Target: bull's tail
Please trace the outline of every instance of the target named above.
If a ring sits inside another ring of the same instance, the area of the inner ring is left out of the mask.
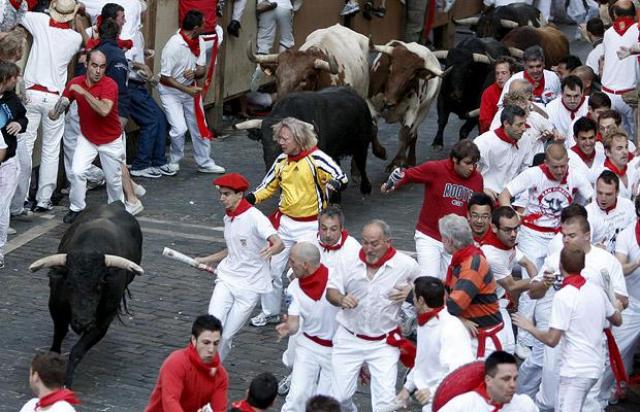
[[[122,318],[123,315],[129,315],[133,314],[129,311],[127,302],[127,298],[131,299],[132,297],[131,293],[128,287],[126,287],[125,292],[123,295],[121,303],[119,306],[117,316],[118,320],[124,325]]]
[[[376,157],[381,159],[386,160],[386,150],[381,144],[378,139],[378,129],[377,124],[374,119],[372,122],[371,133],[371,137],[372,151]]]

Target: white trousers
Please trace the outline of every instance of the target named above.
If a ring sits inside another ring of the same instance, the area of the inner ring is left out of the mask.
[[[506,308],[508,304],[508,300],[504,299],[499,299],[500,311],[504,324],[504,328],[500,331],[499,336],[500,341],[502,345],[502,350],[507,352],[511,354],[515,354],[515,338],[511,318]]]
[[[260,295],[250,290],[235,288],[223,281],[217,280],[209,305],[208,313],[214,316],[220,320],[223,326],[223,332],[219,352],[221,360],[224,360],[231,350],[232,340],[235,335],[244,325],[257,303]]]
[[[570,0],[568,6],[567,11],[567,15],[577,24],[583,23],[587,22],[590,18],[598,16],[599,8],[598,3],[593,0]]]
[[[13,213],[21,212],[29,191],[32,167],[32,156],[35,143],[38,136],[38,129],[42,124],[42,138],[41,159],[39,169],[38,189],[36,199],[38,205],[48,207],[57,182],[60,146],[64,128],[64,119],[50,120],[47,113],[54,107],[59,97],[55,94],[33,90],[26,90],[26,96],[29,102],[26,104],[28,123],[26,131],[18,136],[18,142],[15,156],[20,163],[20,173],[17,186],[11,208]]]
[[[432,276],[444,281],[446,277],[447,270],[451,260],[451,255],[445,252],[442,242],[428,236],[421,232],[416,230],[414,238],[416,247],[417,259],[420,269],[420,276]]]
[[[395,391],[400,350],[387,344],[385,340],[377,341],[368,341],[358,338],[350,333],[343,326],[338,326],[333,342],[334,346],[332,358],[333,371],[332,378],[332,394],[341,404],[343,412],[357,411],[351,400],[357,388],[357,380],[361,366],[367,363],[371,376],[371,396],[372,412],[376,412],[383,408],[388,407],[393,403],[395,396]]]
[[[235,20],[240,22],[246,6],[247,0],[236,0],[233,2],[232,19],[233,20]]]
[[[624,102],[622,95],[619,95],[610,93],[606,93],[609,97],[611,101],[611,108],[616,111],[621,115],[623,120],[622,125],[629,135],[630,136],[635,136],[635,126],[636,128],[635,116],[633,108]]]
[[[317,221],[302,222],[294,220],[283,214],[281,218],[278,234],[282,240],[285,247],[283,251],[271,258],[270,265],[273,289],[271,292],[261,294],[261,300],[262,312],[268,316],[276,315],[280,314],[282,301],[283,283],[283,273],[287,265],[290,248],[298,241],[312,239],[318,231],[318,225]]]
[[[198,167],[210,167],[216,164],[210,156],[210,140],[203,139],[198,128],[195,116],[195,104],[194,97],[182,92],[176,91],[169,91],[159,94],[162,106],[170,126],[169,136],[171,140],[170,151],[170,163],[178,163],[184,157],[185,135],[188,130],[193,144],[193,153],[194,159]]]
[[[79,120],[77,102],[73,100],[65,116],[65,121],[63,139],[63,154],[65,171],[67,178],[71,175],[73,158],[77,144],[78,138],[81,134]],[[104,176],[102,169],[92,164],[89,169],[85,174],[88,182],[99,182],[103,180]]]
[[[69,196],[70,202],[70,210],[75,211],[82,211],[86,206],[85,200],[86,192],[86,173],[89,169],[96,156],[99,155],[103,170],[105,175],[108,198],[108,203],[121,200],[124,204],[124,196],[122,184],[122,172],[121,167],[125,160],[125,150],[122,137],[118,137],[113,141],[106,144],[96,145],[90,142],[81,134],[78,138],[77,144],[72,163],[71,173],[68,177],[71,184]]]
[[[295,356],[296,361],[292,373],[291,386],[285,402],[282,408],[282,412],[304,412],[306,403],[308,399],[317,394],[330,395],[332,371],[332,348],[322,346],[312,341],[302,334],[298,339]]]
[[[257,45],[257,54],[269,54],[273,46],[277,31],[279,34],[279,51],[289,49],[294,46],[293,27],[293,14],[292,9],[288,9],[277,7],[270,11],[260,14],[258,18]]]
[[[16,158],[14,157],[0,164],[0,260],[4,260],[4,251],[7,240],[7,232],[9,227],[10,217],[10,210],[11,200],[16,189],[20,166]]]
[[[555,412],[572,412],[583,411],[583,407],[588,392],[595,384],[597,379],[592,378],[570,377],[565,377],[561,376],[559,382],[557,393],[557,400],[555,406]]]

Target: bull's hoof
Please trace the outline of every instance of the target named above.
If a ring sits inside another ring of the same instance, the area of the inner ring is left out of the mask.
[[[438,143],[434,142],[431,146],[434,151],[439,152],[443,150],[443,145],[442,143]]]
[[[368,179],[364,179],[360,184],[360,192],[364,195],[369,195],[372,191],[372,187],[371,183]]]

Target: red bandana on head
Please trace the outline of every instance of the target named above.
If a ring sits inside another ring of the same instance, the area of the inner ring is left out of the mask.
[[[206,376],[212,378],[214,377],[217,370],[221,363],[220,358],[218,352],[211,363],[204,363],[193,344],[189,343],[187,346],[187,354],[190,361],[195,366],[197,370]]]
[[[562,283],[562,287],[564,287],[568,285],[575,287],[579,289],[586,283],[586,279],[579,273],[568,273],[564,278]]]
[[[328,268],[321,263],[317,270],[308,276],[299,278],[299,284],[302,291],[308,296],[315,301],[319,301],[323,295],[325,290],[328,279]]]
[[[419,315],[418,314],[417,321],[419,326],[423,326],[435,317],[436,318],[440,319],[439,318],[438,314],[444,309],[444,305],[440,307],[436,308]]]
[[[613,26],[614,30],[619,34],[617,35],[623,36],[628,29],[634,24],[634,18],[631,16],[623,16],[625,17],[620,17],[616,19],[613,23]]]
[[[66,389],[59,389],[39,399],[36,405],[36,409],[41,408],[45,408],[54,404],[60,401],[65,401],[70,404],[75,405],[81,403],[76,397],[73,391]]]
[[[453,268],[462,264],[467,258],[477,255],[484,256],[482,250],[477,247],[473,244],[461,249],[454,253],[452,257],[451,262],[448,268],[445,283],[445,287],[452,289]]]
[[[595,148],[593,151],[590,156],[588,155],[583,152],[582,151],[577,144],[573,146],[572,145],[571,150],[575,153],[586,163],[586,162],[590,162],[594,160],[596,153]]]
[[[503,127],[494,130],[494,132],[499,139],[510,144],[516,148],[517,150],[518,148],[518,141],[507,135],[507,134]]]
[[[185,42],[188,46],[191,52],[197,57],[200,55],[199,38],[193,38],[185,34],[185,32],[181,29],[180,28],[179,33]]]
[[[585,100],[585,98],[586,97],[582,96],[580,102],[576,108],[577,109],[573,110],[566,106],[566,105],[562,99],[561,97],[561,101],[562,105],[564,106],[566,110],[570,112],[570,116],[571,120],[574,120],[576,116],[577,111],[581,108]]]
[[[232,404],[232,408],[238,410],[242,412],[254,412],[254,411],[253,407],[245,400],[234,402]]]
[[[620,177],[624,177],[626,173],[627,169],[627,165],[624,166],[624,168],[620,169],[613,164],[608,157],[605,161],[604,163],[604,167],[607,168],[613,172],[618,176]]]
[[[482,382],[475,390],[474,388],[474,392],[478,393],[487,403],[488,404],[494,408],[490,411],[493,412],[499,412],[503,406],[504,405],[500,403],[496,403],[492,402],[488,394],[485,382]]]
[[[319,240],[319,245],[323,248],[325,252],[341,249],[345,242],[348,236],[348,233],[344,228],[341,232],[341,238],[336,244],[332,245],[327,244]]]
[[[544,174],[549,180],[558,182],[562,184],[566,184],[567,182],[568,174],[568,170],[559,182],[552,174],[549,168],[546,164],[542,163],[544,164],[539,165],[540,168]]]
[[[236,209],[232,211],[228,210],[225,210],[226,215],[230,217],[231,221],[233,222],[235,218],[250,209],[252,206],[247,200],[243,198],[239,203],[236,208]]]
[[[295,155],[288,155],[288,161],[292,162],[293,161],[297,162],[317,150],[317,146],[315,146],[307,150],[301,151],[299,154]]]
[[[397,250],[391,246],[390,246],[382,257],[380,257],[377,261],[373,263],[369,263],[366,259],[366,255],[363,248],[360,250],[359,255],[360,260],[365,263],[368,268],[378,268],[395,256]]]
[[[542,76],[540,80],[538,81],[534,80],[529,74],[526,70],[525,70],[523,74],[524,78],[533,86],[533,95],[537,97],[543,96],[542,95],[544,91],[545,83],[544,73]]]
[[[509,247],[502,242],[493,231],[494,230],[489,229],[484,236],[480,241],[481,245],[488,245],[493,246],[501,250],[511,250],[514,248]]]

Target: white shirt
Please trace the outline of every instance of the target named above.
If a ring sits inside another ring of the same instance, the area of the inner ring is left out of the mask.
[[[590,221],[598,220],[602,222],[599,226],[605,229],[603,232],[595,233],[592,230],[594,243],[603,243],[609,253],[614,253],[618,234],[636,220],[635,213],[635,206],[633,202],[626,198],[618,197],[615,208],[607,212],[601,209],[595,200],[586,207]]]
[[[488,262],[496,282],[512,275],[512,272],[515,264],[524,258],[524,254],[516,247],[507,250],[498,248],[492,245],[485,244],[481,246],[481,248]],[[505,297],[505,289],[497,282],[496,294],[499,300]]]
[[[534,225],[540,227],[555,229],[559,227],[561,210],[572,203],[577,192],[585,199],[590,199],[593,195],[593,188],[586,178],[578,174],[569,172],[565,183],[551,180],[546,176],[541,167],[533,167],[527,169],[507,184],[506,188],[512,196],[516,196],[523,192],[528,192],[529,198],[525,211],[524,226]]]
[[[473,391],[456,396],[444,405],[438,412],[491,412],[495,410],[495,406],[487,403],[485,399],[477,393]],[[538,408],[528,396],[523,394],[514,394],[511,402],[505,404],[500,408],[500,412],[539,412]]]
[[[563,136],[567,136],[569,134],[569,130],[574,120],[587,115],[588,111],[588,98],[584,98],[579,107],[573,112],[569,111],[564,104],[562,100],[562,95],[548,104],[545,109],[551,122],[555,127]]]
[[[349,265],[355,263],[355,260],[359,259],[358,254],[361,248],[361,244],[356,239],[349,235],[340,249],[332,250],[325,250],[320,244],[318,236],[315,236],[312,241],[318,248],[321,254],[321,263],[331,270],[335,270],[339,263]]]
[[[470,335],[458,317],[450,315],[445,307],[437,316],[429,320],[425,325],[417,327],[417,348],[415,366],[408,375],[404,386],[410,392],[416,389],[429,389],[432,396],[443,378],[462,365],[475,361],[475,357],[472,351]]]
[[[627,180],[627,184],[620,178],[619,192],[619,196],[632,200],[634,200],[636,195],[638,192],[638,187],[640,183],[640,172],[637,168],[628,163],[625,175]],[[591,181],[593,185],[601,173],[605,170],[611,170],[603,165],[600,167],[592,169]]]
[[[326,287],[319,301],[315,301],[310,297],[300,288],[299,279],[295,278],[289,285],[286,292],[291,295],[292,300],[288,310],[289,316],[299,316],[302,318],[301,327],[301,331],[310,335],[326,340],[332,340],[336,330],[337,325],[336,320],[336,314],[339,312],[340,308],[334,306],[326,299]]]
[[[604,329],[607,325],[607,318],[613,315],[615,310],[602,289],[587,281],[580,289],[572,286],[566,286],[557,291],[553,299],[549,327],[559,330],[564,331],[559,343],[560,353],[559,359],[560,363],[559,374],[564,377],[599,378],[603,371],[605,361],[602,343]]]
[[[278,233],[268,219],[256,207],[252,207],[243,213],[237,216],[231,221],[231,217],[224,215],[224,237],[229,254],[221,261],[216,270],[218,276],[218,280],[223,281],[235,288],[247,289],[260,293],[265,293],[272,290],[269,260],[261,257],[260,252],[268,243],[267,238]]]
[[[639,34],[638,25],[634,23],[631,27],[627,29],[622,37],[611,27],[605,31],[604,37],[602,42],[604,59],[603,68],[603,72],[601,75],[601,83],[603,87],[617,91],[635,88],[638,77],[638,61],[636,55],[632,55],[622,60],[619,59],[616,53],[621,46],[630,47],[638,43]]]
[[[603,43],[601,42],[593,48],[589,53],[586,59],[585,64],[594,70],[595,75],[600,75],[599,70],[599,62],[600,58],[604,55]]]
[[[492,190],[500,194],[504,188],[506,183],[512,180],[522,170],[526,167],[526,161],[531,151],[533,135],[528,136],[524,135],[518,142],[517,147],[500,139],[492,129],[477,137],[474,141],[480,152],[479,170],[483,177],[484,183],[484,187]]]
[[[7,149],[8,147],[8,146],[5,141],[4,138],[0,132],[0,150]]]
[[[195,70],[197,66],[206,66],[206,51],[201,47],[199,56],[197,57],[192,53],[187,44],[178,32],[169,39],[162,50],[161,59],[161,75],[174,78],[178,82],[184,85],[189,85],[193,84],[193,80],[188,80],[182,75],[186,69]],[[159,84],[158,89],[160,93],[184,93],[176,89]]]
[[[56,91],[60,93],[64,90],[67,79],[67,68],[71,60],[80,49],[82,42],[82,36],[73,29],[62,29],[49,26],[50,17],[43,13],[27,12],[19,23],[34,37],[24,73],[24,82],[27,89],[37,84],[43,86],[52,91]]]
[[[570,147],[567,148],[569,159],[569,165],[570,173],[576,173],[584,176],[593,184],[594,182],[593,177],[596,172],[604,169],[604,162],[606,158],[602,144],[595,144],[595,156],[591,165],[592,166],[587,165],[578,154],[571,149],[575,144],[574,140]]]
[[[524,132],[521,140],[526,139],[525,141],[530,142],[531,146],[529,153],[525,158],[524,163],[528,168],[533,162],[533,157],[538,153],[543,153],[545,148],[545,139],[542,137],[547,133],[552,133],[554,126],[549,120],[537,112],[535,111],[530,111],[527,117],[526,122],[527,127]],[[491,130],[501,127],[500,117],[503,109],[501,107],[494,117],[490,127]],[[544,109],[544,106],[536,103],[531,103],[543,109]]]
[[[108,1],[102,0],[83,0],[82,2],[85,7],[85,12],[90,18],[92,24],[94,24],[98,15],[100,15],[103,7]],[[124,16],[127,18],[129,16]]]
[[[545,83],[541,97],[534,96],[534,100],[539,101],[546,105],[561,94],[561,84],[560,80],[555,72],[544,69],[543,74]],[[524,71],[521,71],[514,74],[505,84],[502,90],[502,93],[499,99],[499,105],[502,106],[504,95],[509,92],[511,82],[516,79],[524,79]]]
[[[397,327],[399,322],[399,313],[402,302],[393,303],[389,298],[389,294],[393,293],[396,288],[403,288],[414,283],[412,282],[420,275],[420,269],[416,261],[410,257],[398,251],[393,258],[384,263],[377,271],[370,281],[367,276],[367,267],[359,258],[351,264],[344,264],[338,265],[335,271],[331,273],[328,287],[336,289],[343,294],[352,294],[358,301],[357,308],[340,310],[337,316],[337,322],[348,330],[354,333],[372,337],[384,335]]]
[[[30,400],[21,408],[20,412],[75,412],[76,410],[72,405],[65,401],[59,401],[50,406],[46,408],[37,408],[36,410],[36,405],[39,399],[38,398],[34,398]]]
[[[620,254],[626,256],[629,262],[634,262],[640,260],[640,248],[637,241],[635,231],[635,222],[632,223],[618,235],[615,252]],[[637,269],[625,276],[626,285],[630,296],[640,301],[640,268]]]

